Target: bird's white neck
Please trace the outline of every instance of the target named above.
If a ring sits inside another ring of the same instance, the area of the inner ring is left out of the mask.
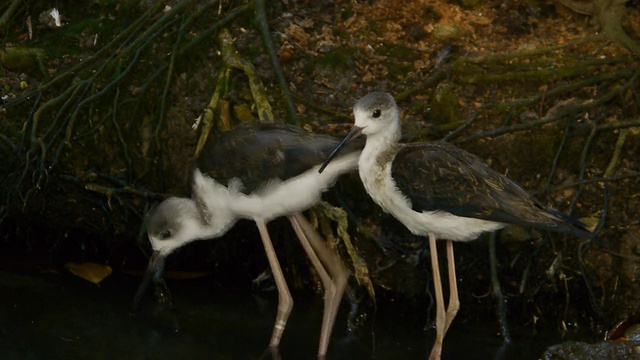
[[[369,173],[374,172],[382,172],[383,168],[390,165],[397,150],[397,144],[401,137],[401,130],[399,122],[394,122],[386,130],[367,135],[367,140],[359,161],[359,171],[362,178],[363,172]]]
[[[192,196],[199,212],[200,220],[197,227],[194,231],[199,233],[201,238],[212,238],[224,235],[235,223],[239,217],[231,209],[231,205],[233,204],[236,191],[233,187],[230,189],[218,183],[213,179],[204,176],[198,171],[194,177],[193,193]]]
[[[210,208],[205,204],[203,209],[199,211],[197,218],[196,218],[184,225],[187,229],[188,235],[187,237],[196,240],[203,240],[221,237],[232,227],[239,218],[229,210],[220,207]],[[204,216],[201,215],[203,211],[208,213]]]
[[[386,211],[397,217],[402,217],[404,212],[411,211],[411,205],[409,200],[398,190],[391,173],[392,163],[399,148],[398,141],[400,138],[400,127],[398,123],[393,123],[395,128],[369,135],[358,164],[360,178],[367,192],[376,203]]]
[[[367,134],[366,129],[362,132],[367,136],[367,141],[365,147],[375,145],[375,147],[383,151],[385,149],[398,143],[402,135],[402,132],[400,122],[397,120],[390,123],[391,124],[386,125],[384,129],[380,129],[371,134]]]

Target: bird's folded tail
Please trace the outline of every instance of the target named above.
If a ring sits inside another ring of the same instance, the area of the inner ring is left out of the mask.
[[[548,208],[547,211],[557,219],[556,223],[557,227],[549,230],[554,230],[563,233],[589,239],[604,248],[610,248],[611,244],[601,239],[594,233],[588,230],[586,224],[572,217],[557,210]]]

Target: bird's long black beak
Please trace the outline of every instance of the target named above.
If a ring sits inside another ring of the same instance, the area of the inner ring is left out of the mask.
[[[157,285],[164,287],[166,287],[163,277],[163,273],[165,261],[165,256],[158,251],[154,251],[151,257],[150,257],[148,266],[146,272],[140,285],[135,295],[133,302],[133,310],[134,312],[138,310],[140,302],[148,287],[151,280]]]
[[[324,162],[317,172],[322,173],[327,166],[335,156],[337,156],[341,149],[348,143],[352,140],[360,136],[364,128],[354,125],[351,130],[343,140],[329,156]]]

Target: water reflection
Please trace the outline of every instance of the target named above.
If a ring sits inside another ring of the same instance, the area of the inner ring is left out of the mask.
[[[294,294],[295,306],[282,340],[279,352],[267,349],[277,305],[277,295],[273,293],[259,300],[249,292],[250,285],[236,289],[216,286],[211,278],[183,281],[170,281],[168,285],[172,293],[175,312],[167,311],[166,305],[153,300],[152,293],[144,298],[137,314],[131,315],[131,300],[141,279],[124,274],[115,274],[99,287],[66,274],[14,274],[0,271],[0,358],[5,359],[220,359],[315,359],[322,314],[322,301],[312,296],[305,298]],[[411,315],[397,316],[392,304],[380,306],[374,322],[369,322],[355,335],[346,330],[347,305],[342,306],[326,359],[424,359],[428,353],[434,334],[433,330],[423,331],[424,320]],[[496,326],[468,326],[455,323],[445,339],[443,359],[536,359],[548,344],[560,342],[558,337],[513,333],[514,344],[503,348],[501,338],[495,334]]]

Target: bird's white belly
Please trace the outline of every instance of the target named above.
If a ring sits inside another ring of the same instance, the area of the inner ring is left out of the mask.
[[[367,192],[376,203],[406,226],[413,234],[427,236],[432,233],[439,239],[443,239],[466,242],[476,239],[481,233],[498,230],[506,226],[506,224],[472,218],[456,216],[445,211],[429,211],[417,212],[412,209],[410,200],[399,190],[391,177],[389,167],[384,169],[373,166],[364,166],[361,162],[359,170],[361,179]]]
[[[484,232],[488,232],[497,230],[506,226],[505,224],[489,221],[465,217],[460,217],[444,211],[416,212],[412,210],[410,214],[404,218],[409,229],[416,235],[427,235],[432,232],[439,239],[445,239],[465,242],[475,240],[478,236]]]

